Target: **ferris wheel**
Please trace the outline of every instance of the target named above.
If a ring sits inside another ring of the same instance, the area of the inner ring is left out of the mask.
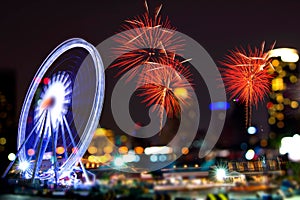
[[[87,150],[99,121],[104,97],[104,67],[100,56],[96,48],[84,40],[79,38],[75,38],[66,41],[61,44],[47,57],[38,70],[28,90],[22,109],[19,122],[17,145],[18,149],[16,156],[18,159],[18,166],[16,169],[20,170],[23,178],[33,180],[37,179],[44,180],[50,179],[56,183],[68,172],[72,170],[78,163],[87,177],[86,172],[81,161],[82,157]],[[14,159],[7,168],[3,175],[5,177],[17,159]]]

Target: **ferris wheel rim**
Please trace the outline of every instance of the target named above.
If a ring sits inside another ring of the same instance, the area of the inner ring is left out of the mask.
[[[63,42],[54,49],[46,58],[39,68],[35,75],[30,85],[25,98],[22,108],[19,121],[18,132],[17,144],[18,150],[26,138],[26,132],[27,120],[29,115],[30,107],[34,99],[37,89],[39,85],[35,80],[35,78],[43,78],[54,62],[64,53],[74,48],[82,48],[88,52],[88,55],[90,55],[93,61],[93,65],[96,72],[95,77],[96,81],[95,86],[95,91],[94,98],[92,102],[92,107],[91,112],[85,124],[85,127],[76,146],[78,148],[77,152],[72,152],[68,157],[66,161],[62,164],[61,168],[63,168],[66,170],[72,166],[82,157],[86,150],[92,138],[93,132],[97,127],[100,117],[102,109],[104,98],[104,70],[103,63],[101,57],[95,47],[86,41],[80,38],[73,38]],[[25,149],[21,149],[20,157],[19,158],[21,161],[26,159],[26,154]]]

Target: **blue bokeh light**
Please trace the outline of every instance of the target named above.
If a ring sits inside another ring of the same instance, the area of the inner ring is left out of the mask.
[[[228,110],[230,108],[230,104],[227,102],[212,102],[209,106],[210,110]]]

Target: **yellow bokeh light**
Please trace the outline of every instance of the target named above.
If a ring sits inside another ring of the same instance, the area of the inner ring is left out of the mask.
[[[275,67],[279,66],[280,62],[276,59],[275,58],[272,62],[272,65]]]
[[[2,137],[1,139],[0,137],[0,145],[5,145],[6,143],[6,138]]]
[[[277,104],[276,107],[276,108],[278,111],[282,111],[284,109],[284,105],[280,103],[281,104]]]
[[[104,163],[108,162],[111,158],[111,155],[109,154],[104,154],[106,155],[98,156],[96,158],[96,163]]]
[[[299,105],[297,101],[291,101],[291,102],[290,106],[294,109],[298,108]]]
[[[282,94],[278,94],[276,97],[276,100],[278,103],[282,103],[284,100],[284,98]]]
[[[101,163],[102,162],[102,158],[101,157],[103,156],[93,156],[94,163]]]
[[[278,113],[277,112],[276,117],[278,120],[283,120],[284,118],[284,114],[282,113]]]
[[[128,147],[124,146],[121,146],[121,148],[120,146],[118,150],[120,154],[124,154],[128,153]]]
[[[94,154],[97,153],[98,149],[94,146],[90,146],[89,148],[88,146],[88,151],[90,154]]]
[[[109,154],[106,154],[104,155],[107,161],[110,161],[112,158],[113,157]]]
[[[103,148],[103,152],[107,154],[108,154],[112,153],[113,149],[113,147],[111,146],[106,146]]]
[[[271,117],[268,119],[268,123],[271,125],[275,124],[276,122],[276,121],[275,117]]]
[[[276,66],[276,70],[279,74],[283,69],[282,68],[282,66],[278,66],[277,68]]]
[[[184,88],[175,88],[174,91],[175,96],[178,98],[184,99],[188,98],[188,93],[186,89]]]
[[[291,102],[289,98],[285,98],[283,103],[285,104],[283,105],[290,105]]]
[[[92,163],[96,162],[96,160],[95,156],[91,155],[89,156],[88,157],[88,161]]]
[[[272,81],[272,90],[275,91],[283,90],[285,89],[285,85],[283,79],[281,78],[274,78]]]
[[[270,109],[269,112],[270,116],[273,116],[274,117],[276,113],[276,112],[274,109]]]
[[[63,154],[65,151],[64,147],[61,146],[56,148],[56,153],[59,154]]]
[[[107,162],[107,160],[105,156],[98,156],[97,159],[97,163],[103,163]]]
[[[106,134],[107,130],[103,128],[97,128],[94,135],[95,137],[100,136],[106,136]]]
[[[277,76],[282,78],[286,76],[286,71],[282,70],[279,72],[279,76]]]
[[[290,63],[289,66],[290,70],[295,70],[297,66],[296,65],[295,63]]]
[[[291,83],[296,83],[298,79],[297,78],[295,75],[291,75],[289,79]]]
[[[275,67],[278,67],[280,63],[277,59],[275,59],[272,61],[272,65]]]
[[[128,139],[126,135],[122,135],[120,138],[120,141],[123,143],[127,142]]]
[[[283,128],[285,125],[283,121],[279,121],[278,123],[277,121],[277,127],[279,128]]]

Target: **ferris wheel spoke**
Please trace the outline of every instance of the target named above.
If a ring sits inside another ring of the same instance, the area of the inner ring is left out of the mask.
[[[68,83],[68,77],[63,77],[62,82],[65,86],[66,83]],[[68,84],[67,86],[69,86]]]
[[[50,137],[48,137],[49,133],[49,126],[46,126],[47,123],[51,123],[50,118],[48,114],[49,113],[47,108],[47,110],[45,118],[45,122],[42,130],[41,137],[39,137],[38,151],[37,153],[36,160],[34,166],[32,177],[32,179],[31,181],[33,182],[40,168],[44,155],[50,139]]]
[[[55,178],[54,176],[55,180],[56,185],[58,182],[57,165],[57,157],[56,153],[57,143],[57,130],[54,130],[52,124],[53,123],[50,123],[49,130],[51,134],[52,144],[52,155],[53,157],[52,164],[54,168]],[[50,115],[50,120],[51,118],[51,113],[49,113]]]
[[[66,127],[68,131],[69,136],[71,140],[73,147],[76,147],[76,145],[72,134],[69,126],[65,117],[64,115],[63,118],[63,119]],[[79,160],[79,163],[83,171],[85,178],[86,176],[87,181],[90,181],[86,171],[81,160]]]
[[[41,116],[38,121],[39,125],[39,130],[44,130],[46,121],[46,114],[45,110],[44,110]],[[42,134],[38,134],[38,137],[35,138],[34,143],[32,147],[32,148],[34,151],[35,153],[36,151],[37,146],[39,139],[40,141],[41,135]],[[32,160],[34,154],[32,155],[28,158],[29,161]]]
[[[62,116],[63,118],[64,123],[63,123],[67,129],[68,134],[71,140],[71,142],[74,148],[76,147],[76,144],[71,131],[66,118],[64,115]]]
[[[54,82],[58,80],[59,80],[60,76],[60,73],[58,73],[57,76],[56,76],[53,78]]]
[[[67,148],[65,134],[65,130],[63,126],[62,127],[63,121],[62,117],[61,119],[60,117],[60,125],[62,138],[63,144],[64,150],[65,148],[64,155],[64,159],[67,159],[68,157],[67,152]]]
[[[45,113],[45,111],[43,111],[39,117],[36,124],[34,126],[31,131],[28,135],[25,141],[24,141],[19,149],[20,150],[21,150],[31,137],[35,131],[36,131],[38,127],[41,128],[41,126],[42,126],[45,119],[44,117]]]
[[[71,89],[67,89],[65,92],[65,94],[66,96],[72,93],[72,90]],[[68,86],[66,87],[69,87],[69,83]]]

